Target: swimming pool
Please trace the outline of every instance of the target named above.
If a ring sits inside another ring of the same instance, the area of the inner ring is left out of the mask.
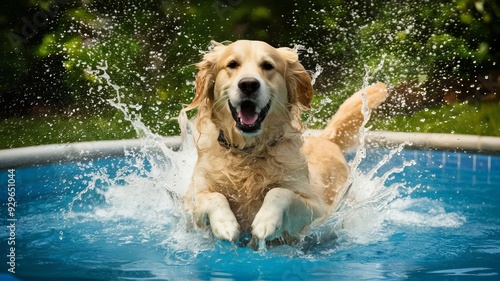
[[[185,229],[184,215],[179,209],[179,197],[187,188],[196,153],[192,148],[177,152],[169,150],[161,152],[145,148],[120,157],[115,156],[99,159],[0,170],[2,226],[0,245],[1,280],[375,280],[500,280],[500,156],[437,150],[389,149],[367,149],[367,156],[356,169],[355,176],[347,203],[341,211],[324,225],[314,229],[302,244],[291,246],[280,246],[259,252],[215,240],[205,232]],[[9,182],[15,193],[8,194]],[[8,272],[14,265],[15,273]]]

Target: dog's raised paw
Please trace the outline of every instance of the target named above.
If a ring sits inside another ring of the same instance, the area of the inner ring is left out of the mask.
[[[283,212],[279,210],[275,209],[266,209],[262,208],[256,215],[252,224],[252,234],[256,237],[261,240],[272,240],[277,237],[281,236],[281,234],[283,223]]]
[[[239,230],[239,225],[235,217],[232,213],[228,213],[224,214],[221,212],[212,214],[210,217],[210,225],[213,233],[215,237],[222,240],[226,240],[232,242],[238,241],[240,231]]]

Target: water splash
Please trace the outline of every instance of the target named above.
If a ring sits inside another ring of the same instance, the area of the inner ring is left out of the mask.
[[[166,256],[170,263],[187,262],[201,252],[213,247],[212,237],[205,232],[189,229],[180,199],[187,190],[196,159],[196,151],[191,137],[185,137],[181,150],[176,151],[167,147],[160,136],[154,133],[140,121],[140,116],[131,112],[128,105],[121,102],[121,87],[112,82],[111,78],[107,72],[107,62],[102,62],[94,74],[103,85],[100,90],[110,86],[116,95],[115,99],[106,100],[109,104],[122,112],[125,120],[131,122],[141,140],[139,150],[131,150],[125,151],[126,157],[125,164],[115,172],[107,168],[100,168],[94,171],[92,162],[80,165],[82,170],[87,171],[84,175],[87,179],[85,188],[76,194],[71,201],[64,216],[68,223],[94,221],[108,223],[114,227],[102,230],[109,236],[117,237],[120,243],[149,242],[153,236],[158,237],[155,242],[162,247],[169,250]],[[186,116],[181,117],[181,122],[188,126]],[[98,239],[97,233],[94,237],[86,237],[91,241]],[[136,224],[140,229],[131,226]],[[136,235],[129,235],[135,231]]]
[[[390,223],[400,226],[427,227],[458,227],[466,221],[464,217],[454,213],[447,213],[443,207],[439,207],[439,203],[424,199],[429,204],[422,206],[422,199],[413,199],[409,196],[421,185],[410,186],[404,181],[390,183],[395,174],[403,173],[405,169],[416,164],[415,160],[405,161],[398,165],[392,167],[391,160],[398,156],[405,147],[411,144],[407,141],[394,148],[389,150],[376,162],[366,170],[360,169],[367,156],[366,136],[370,129],[367,125],[371,114],[366,97],[366,93],[362,90],[362,114],[364,119],[359,130],[359,144],[353,158],[349,163],[350,171],[342,201],[336,212],[322,225],[312,229],[310,239],[306,239],[306,248],[313,244],[323,244],[331,242],[347,245],[358,244],[367,244],[388,239],[394,232],[386,226]],[[366,73],[363,82],[363,89],[368,87],[373,75],[383,68],[384,58],[372,72],[369,67],[365,66]],[[336,247],[325,252],[337,251]],[[382,168],[388,170],[381,173]]]
[[[362,103],[361,114],[362,112],[363,119],[362,123],[359,129],[359,145],[357,146],[355,155],[353,160],[349,164],[350,170],[351,172],[345,184],[344,194],[340,195],[344,198],[340,202],[346,202],[347,198],[346,198],[349,194],[354,181],[356,178],[363,174],[359,171],[359,167],[361,163],[367,156],[366,151],[366,136],[370,128],[367,128],[367,124],[370,118],[371,112],[366,95],[365,89],[369,86],[369,82],[371,81],[372,75],[376,73],[382,69],[384,62],[383,58],[378,65],[372,73],[370,67],[365,65],[365,76],[363,80],[363,85],[361,93]],[[389,156],[379,162],[379,166],[374,169],[373,173],[371,173],[370,178],[376,173],[381,166],[387,163]],[[399,151],[401,151],[403,147],[401,144]],[[343,204],[341,204],[338,209],[342,208]]]
[[[363,116],[363,120],[361,125],[359,129],[359,145],[358,145],[354,160],[350,164],[351,171],[355,171],[365,157],[366,159],[366,145],[365,143],[366,135],[369,130],[366,125],[370,119],[371,112],[367,99],[365,89],[368,87],[372,77],[374,74],[381,70],[384,64],[384,59],[382,59],[377,67],[376,67],[372,73],[370,67],[365,65],[365,76],[363,80],[363,84],[361,93],[362,103],[362,107],[361,112]],[[347,185],[350,185],[353,181],[357,173],[351,173],[347,181]]]
[[[323,71],[323,67],[322,69],[321,65],[317,64],[315,68],[315,71],[311,73],[311,84],[314,85],[316,81],[316,80],[320,75]]]

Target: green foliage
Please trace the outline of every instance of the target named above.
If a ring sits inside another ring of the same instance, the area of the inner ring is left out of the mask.
[[[482,103],[476,104],[466,103],[458,104],[425,109],[416,113],[411,116],[397,116],[393,118],[385,118],[380,116],[372,118],[371,124],[374,129],[381,130],[409,132],[436,133],[466,134],[496,136],[500,136],[500,104],[496,103]]]
[[[423,82],[430,77],[453,77],[461,79],[475,79],[480,72],[491,71],[496,67],[491,63],[499,54],[498,46],[492,47],[500,34],[498,26],[500,16],[499,7],[494,0],[481,1],[482,9],[478,10],[474,1],[447,1],[423,0],[417,4],[413,1],[383,1],[338,1],[325,12],[325,25],[336,38],[328,43],[330,50],[343,72],[360,80],[365,73],[364,65],[374,67],[384,58],[384,67],[377,78],[394,85],[407,81],[416,81]],[[462,19],[465,14],[468,19],[465,23]],[[481,33],[485,36],[476,36]],[[483,20],[487,17],[488,21]]]
[[[183,105],[193,98],[195,67],[211,40],[222,41],[244,39],[264,40],[275,46],[301,46],[301,60],[307,69],[323,69],[314,86],[318,91],[313,103],[314,109],[305,116],[310,127],[321,128],[343,100],[367,82],[382,81],[392,86],[410,82],[438,93],[428,94],[426,106],[439,104],[443,88],[450,88],[450,83],[460,85],[465,100],[477,96],[478,77],[491,74],[499,68],[494,62],[500,61],[500,6],[496,0],[424,0],[417,3],[409,0],[372,0],[350,1],[343,0],[293,1],[190,1],[124,0],[56,1],[8,0],[0,13],[0,35],[6,38],[0,46],[0,61],[2,68],[0,79],[0,119],[4,124],[0,131],[3,135],[18,135],[16,121],[23,127],[36,127],[47,131],[38,133],[39,143],[88,140],[87,135],[96,139],[134,137],[134,131],[122,133],[123,127],[115,122],[108,123],[110,130],[96,130],[99,135],[87,132],[86,126],[41,126],[43,122],[55,124],[71,123],[75,120],[97,126],[107,119],[113,120],[122,113],[113,104],[125,104],[132,115],[139,117],[155,132],[170,135],[180,133],[173,120]],[[58,133],[58,129],[69,130],[68,138]],[[392,128],[401,131],[405,126],[398,124]],[[4,146],[18,145],[12,139]],[[487,130],[477,129],[482,133],[492,133]]]
[[[0,121],[0,125],[4,132],[11,132],[8,134],[0,134],[0,149],[44,144],[77,142],[84,141],[102,140],[128,138],[134,138],[135,134],[134,130],[130,124],[126,124],[120,118],[123,117],[118,115],[111,118],[106,118],[92,117],[88,118],[55,116],[45,117],[39,117],[30,119],[24,118],[11,118]]]

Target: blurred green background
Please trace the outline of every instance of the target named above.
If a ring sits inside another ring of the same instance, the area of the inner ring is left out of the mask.
[[[183,105],[189,103],[194,94],[195,65],[209,45],[210,40],[222,41],[244,39],[263,40],[277,47],[301,46],[301,60],[307,69],[320,74],[315,83],[314,109],[304,115],[309,128],[321,128],[345,98],[362,87],[364,82],[383,81],[391,87],[391,94],[385,106],[372,115],[371,128],[383,130],[474,134],[500,136],[500,107],[497,95],[500,87],[500,6],[497,0],[416,1],[402,0],[387,1],[375,0],[344,1],[338,0],[303,1],[221,0],[208,1],[60,0],[47,1],[25,0],[4,0],[0,5],[1,66],[0,83],[0,148],[6,148],[51,143],[130,138],[141,136],[145,131],[131,125],[130,120],[143,122],[150,131],[163,135],[179,135],[176,118]]]

